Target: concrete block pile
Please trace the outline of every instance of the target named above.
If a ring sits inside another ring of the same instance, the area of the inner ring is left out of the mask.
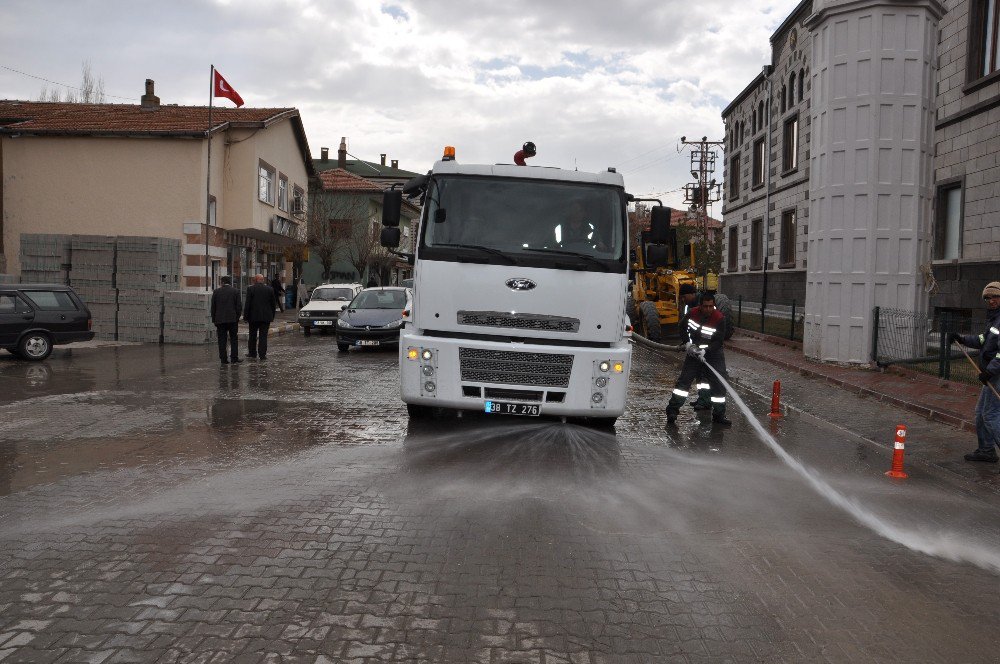
[[[91,312],[93,321],[93,328],[96,338],[106,340],[117,340],[117,292],[114,281],[115,271],[115,237],[95,235],[71,235],[70,240],[71,250],[69,270],[69,283],[87,305]]]
[[[67,284],[71,261],[71,236],[63,234],[22,234],[20,255],[22,283],[52,283]]]
[[[149,289],[124,289],[118,288],[117,339],[121,341],[146,342],[160,342],[163,330],[164,296],[163,291]]]
[[[116,286],[120,289],[132,289],[166,291],[179,289],[181,243],[177,239],[153,237],[118,236],[116,244]]]
[[[210,310],[211,292],[169,291],[164,294],[163,335],[163,343],[199,344],[212,343],[215,339],[216,330],[210,319]]]

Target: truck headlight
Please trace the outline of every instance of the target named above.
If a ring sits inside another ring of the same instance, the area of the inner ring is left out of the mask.
[[[433,351],[429,349],[424,349],[421,354],[421,356],[423,360],[428,361],[432,359],[433,357]]]
[[[605,372],[605,373],[609,371],[611,367],[610,362],[606,361],[601,361],[599,365],[599,368],[601,372]]]

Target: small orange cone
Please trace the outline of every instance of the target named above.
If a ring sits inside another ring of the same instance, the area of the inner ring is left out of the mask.
[[[768,417],[774,418],[778,418],[782,416],[780,410],[780,399],[781,385],[780,381],[774,381],[772,391],[771,410]]]
[[[905,425],[898,425],[896,429],[891,470],[886,472],[885,475],[892,478],[906,479],[908,476],[903,469],[905,444],[907,429]]]

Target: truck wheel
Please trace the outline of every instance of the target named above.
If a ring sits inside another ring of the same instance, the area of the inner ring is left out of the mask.
[[[18,353],[22,358],[33,361],[39,361],[43,360],[49,356],[52,350],[52,346],[51,341],[46,333],[38,332],[34,332],[26,335],[20,340],[18,347]]]
[[[605,418],[591,418],[590,423],[594,428],[603,429],[613,429],[617,421],[618,417],[609,417]]]
[[[342,343],[338,343],[337,346],[339,352],[348,352],[350,346],[351,345]]]
[[[431,417],[432,411],[431,407],[407,403],[407,412],[410,419],[427,419]]]
[[[654,303],[650,301],[643,301],[639,307],[639,314],[645,337],[651,341],[658,342],[661,340],[661,330],[658,312]]]
[[[632,325],[634,330],[638,325],[639,321],[635,302],[633,297],[630,293],[626,299],[626,315],[628,316],[630,324]]]

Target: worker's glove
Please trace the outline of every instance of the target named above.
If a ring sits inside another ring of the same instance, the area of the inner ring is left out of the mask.
[[[979,381],[985,385],[989,385],[991,378],[992,378],[990,374],[984,371],[980,373],[978,377]]]
[[[948,345],[955,343],[961,343],[961,335],[957,333],[950,333],[948,336]]]
[[[694,357],[697,353],[697,347],[693,342],[688,342],[684,344],[684,349],[687,355]]]
[[[706,353],[705,349],[697,348],[696,351],[696,355],[699,359],[703,361],[705,357]]]

